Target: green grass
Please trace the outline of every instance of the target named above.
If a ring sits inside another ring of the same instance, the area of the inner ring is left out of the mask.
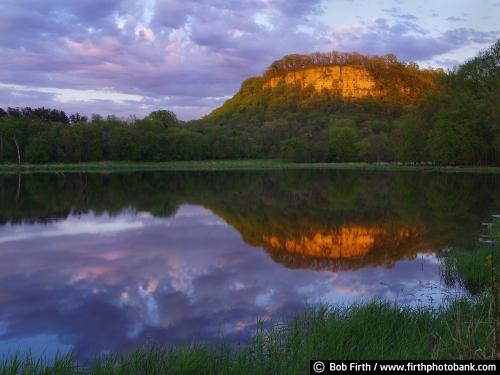
[[[493,222],[487,225],[485,233],[485,239],[497,241],[495,243],[485,244],[481,244],[473,251],[462,249],[453,249],[443,260],[444,281],[449,284],[458,283],[473,294],[477,294],[485,292],[491,293],[491,290],[498,281],[500,273],[500,219],[494,218]]]
[[[459,167],[419,165],[405,165],[394,163],[309,163],[287,163],[276,160],[269,160],[255,159],[253,160],[231,160],[197,161],[155,162],[104,161],[100,162],[72,163],[32,164],[0,164],[0,173],[65,172],[105,172],[138,171],[185,170],[268,170],[291,169],[316,169],[347,170],[394,171],[435,171],[457,173],[500,173],[500,167]]]
[[[55,362],[49,363],[29,358],[21,360],[16,355],[0,364],[0,374],[207,374],[303,374],[309,372],[309,359],[468,359],[493,358],[492,329],[489,304],[486,299],[476,300],[458,300],[441,309],[421,309],[399,308],[389,304],[377,302],[343,308],[322,307],[309,309],[286,323],[268,330],[259,329],[251,344],[236,349],[226,345],[195,344],[176,348],[165,346],[153,346],[141,348],[129,355],[109,355],[101,357],[90,363],[78,363],[69,356],[58,358]]]
[[[478,294],[488,289],[491,282],[491,268],[488,267],[489,262],[491,262],[491,247],[487,246],[482,246],[474,251],[461,249],[453,250],[451,255],[444,258],[444,276],[447,283],[452,284],[456,282],[474,294]]]

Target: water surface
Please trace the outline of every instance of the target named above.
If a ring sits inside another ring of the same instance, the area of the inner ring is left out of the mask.
[[[224,340],[241,344],[249,340],[258,320],[274,321],[321,302],[336,305],[374,299],[386,299],[397,304],[417,306],[438,305],[458,291],[444,284],[441,278],[441,251],[451,246],[469,246],[475,242],[482,222],[500,206],[498,176],[336,171],[288,171],[284,172],[178,172],[119,174],[87,174],[0,176],[0,354],[31,350],[36,356],[73,351],[80,359],[104,352],[132,349],[145,343],[182,343]]]

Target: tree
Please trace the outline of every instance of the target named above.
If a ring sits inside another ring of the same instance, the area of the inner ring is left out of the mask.
[[[85,116],[81,116],[78,112],[74,114],[71,114],[69,117],[69,124],[73,126],[81,122],[86,123],[88,120],[89,119]]]
[[[50,153],[50,146],[49,141],[47,138],[48,133],[40,133],[32,139],[26,148],[25,155],[26,162],[31,163],[43,163],[49,161]]]
[[[305,137],[295,137],[280,142],[280,155],[283,161],[290,162],[312,162],[312,149],[310,140]]]
[[[447,75],[443,80],[443,90],[437,95],[433,96],[431,106],[433,110],[430,117],[432,128],[430,132],[427,147],[434,161],[446,164],[482,164],[494,162],[499,157],[496,153],[495,139],[500,132],[500,110],[498,99],[500,95],[500,39],[495,44]]]
[[[22,159],[23,151],[25,145],[26,145],[28,137],[28,125],[26,121],[21,118],[16,116],[11,116],[10,114],[1,121],[0,133],[2,146],[2,150],[6,149],[6,144],[9,143],[14,146],[13,152],[15,156],[11,155],[6,158],[9,160],[16,160],[20,164]]]
[[[361,143],[360,151],[360,155],[363,160],[368,162],[372,162],[391,161],[391,153],[389,145],[389,141],[386,134],[373,134],[364,139]]]
[[[488,146],[476,132],[477,129],[472,122],[466,120],[458,121],[446,117],[442,117],[435,123],[434,127],[430,133],[427,147],[428,148],[432,159],[440,164],[476,164],[481,162],[483,153],[487,152]]]
[[[394,155],[396,160],[404,162],[420,162],[425,160],[426,130],[423,123],[417,114],[413,113],[402,117],[395,121],[394,128],[392,134],[392,147],[394,151]]]
[[[178,120],[176,116],[172,111],[166,110],[158,110],[151,112],[147,117],[146,115],[145,120],[151,121],[155,123],[159,124],[165,127],[178,124]]]
[[[13,135],[12,138],[15,144],[17,152],[17,156],[18,164],[22,163],[21,162],[21,158],[20,147],[19,142],[16,135]]]
[[[352,128],[340,127],[342,128],[330,128],[328,134],[330,156],[331,160],[336,162],[355,161],[358,157],[358,151],[359,153],[358,145],[359,139],[356,130]]]

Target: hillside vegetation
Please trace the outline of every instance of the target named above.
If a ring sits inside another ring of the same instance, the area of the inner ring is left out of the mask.
[[[312,110],[329,111],[347,102],[357,101],[356,106],[369,111],[375,108],[383,113],[400,110],[402,106],[421,102],[425,94],[437,88],[437,80],[445,74],[442,70],[420,69],[417,64],[400,62],[395,55],[390,54],[382,57],[376,56],[366,56],[355,53],[341,53],[333,51],[329,53],[316,53],[308,55],[289,55],[272,63],[262,77],[253,77],[246,80],[237,94],[222,106],[211,113],[207,118],[232,117],[242,112],[265,111],[283,111]]]
[[[420,69],[416,64],[399,62],[394,55],[379,57],[334,52],[287,56],[273,63],[262,76],[246,79],[236,95],[203,119],[184,123],[168,110],[155,111],[143,119],[120,119],[114,116],[102,117],[94,114],[90,119],[76,113],[68,117],[64,112],[42,108],[14,108],[0,109],[0,163],[17,163],[84,162],[106,160],[137,161],[155,161],[280,158],[289,162],[397,161],[407,163],[427,163],[443,165],[494,165],[500,162],[500,40],[493,45],[459,67],[446,73],[440,70]]]
[[[205,121],[222,128],[241,129],[249,132],[249,138],[260,137],[260,144],[269,155],[279,156],[286,161],[306,162],[381,161],[398,161],[408,163],[430,162],[435,164],[472,165],[494,164],[500,162],[500,110],[497,98],[500,94],[500,40],[494,45],[459,67],[447,73],[437,70],[420,70],[416,64],[399,62],[392,54],[382,57],[369,57],[356,54],[316,54],[304,56],[292,55],[277,61],[270,66],[263,76],[247,79],[234,97],[206,117]],[[325,89],[326,83],[337,84],[327,70],[333,67],[357,68],[361,75],[360,81],[350,80],[350,93],[358,91],[358,95],[342,96],[342,88]],[[324,75],[323,81],[315,85],[304,85],[305,76],[312,74]],[[367,84],[366,75],[374,80]]]

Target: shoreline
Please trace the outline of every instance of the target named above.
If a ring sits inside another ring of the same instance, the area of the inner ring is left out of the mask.
[[[438,309],[425,309],[396,307],[388,302],[372,302],[341,307],[321,306],[307,309],[302,313],[291,317],[285,324],[275,325],[268,329],[258,327],[251,343],[243,345],[236,350],[228,344],[193,343],[176,347],[158,344],[139,347],[129,353],[115,352],[96,356],[93,361],[78,361],[71,353],[57,357],[54,361],[16,354],[0,359],[0,373],[22,373],[41,374],[56,372],[62,374],[184,373],[229,374],[244,373],[251,374],[280,373],[300,374],[307,373],[310,359],[317,358],[347,360],[351,359],[390,360],[494,359],[496,355],[491,337],[494,322],[489,319],[490,303],[486,298],[476,300],[468,299],[457,299]]]
[[[373,171],[407,171],[430,172],[459,173],[487,173],[496,174],[500,173],[500,166],[445,166],[423,165],[410,165],[399,163],[367,163],[363,162],[341,163],[292,163],[269,159],[251,159],[249,160],[225,160],[191,161],[151,162],[109,161],[73,163],[25,164],[0,164],[0,174],[43,173],[70,173],[93,172],[99,173],[116,172],[163,171],[236,171],[293,170],[350,170]]]

